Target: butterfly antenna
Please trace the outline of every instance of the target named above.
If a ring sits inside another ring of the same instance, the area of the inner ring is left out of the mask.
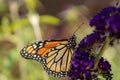
[[[79,29],[80,27],[81,29],[81,26],[85,23],[81,23],[77,29],[74,31],[73,36]]]

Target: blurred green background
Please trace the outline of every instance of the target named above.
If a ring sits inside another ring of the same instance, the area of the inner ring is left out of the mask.
[[[113,0],[105,0],[107,1],[101,0],[0,0],[0,80],[69,80],[69,78],[55,78],[46,74],[41,65],[39,62],[32,60],[25,60],[25,59],[21,57],[20,53],[19,53],[22,48],[26,45],[34,42],[37,41],[49,39],[70,38],[81,23],[85,23],[81,27],[76,33],[77,37],[77,44],[84,37],[92,32],[93,28],[89,27],[89,21],[92,16],[98,12],[103,8],[111,5],[115,5],[116,2]],[[104,55],[103,56],[108,60],[109,60],[112,65],[113,79],[114,80],[120,80],[120,57],[119,59],[120,53],[120,45],[115,45],[114,47],[110,47],[106,50]]]

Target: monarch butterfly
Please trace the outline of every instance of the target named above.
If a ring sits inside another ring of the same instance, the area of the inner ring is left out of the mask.
[[[70,69],[71,61],[73,54],[74,48],[75,50],[76,42],[76,37],[74,34],[72,37],[68,39],[54,40],[48,40],[36,42],[29,45],[23,48],[20,53],[24,58],[36,60],[40,62],[43,66],[44,70],[50,75],[54,76],[55,77],[63,77],[67,76],[68,73]]]

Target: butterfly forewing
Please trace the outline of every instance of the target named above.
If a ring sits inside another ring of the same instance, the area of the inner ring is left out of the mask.
[[[71,61],[73,53],[73,51],[75,47],[76,43],[75,38],[75,36],[74,36],[69,39],[53,40],[48,40],[44,41],[36,42],[23,48],[20,53],[21,53],[21,54],[24,58],[37,60],[37,61],[41,62],[44,68],[47,73],[56,77],[63,77],[67,76],[67,72],[68,73],[70,69]]]

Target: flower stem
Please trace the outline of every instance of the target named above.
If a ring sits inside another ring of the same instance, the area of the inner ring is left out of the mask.
[[[105,50],[109,44],[110,42],[110,38],[108,36],[102,48],[97,56],[95,60],[95,64],[93,69],[96,69],[98,65],[99,61],[99,60],[102,56],[103,55]]]

